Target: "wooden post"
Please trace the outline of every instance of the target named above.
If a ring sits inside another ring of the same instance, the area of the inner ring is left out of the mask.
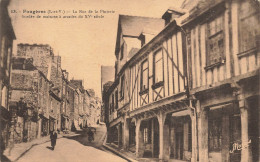
[[[198,132],[199,150],[199,161],[202,162],[206,162],[210,161],[208,159],[208,120],[207,111],[200,107],[200,102],[198,99],[196,106],[199,111],[198,116]]]
[[[229,118],[229,114],[227,113],[225,114],[223,114],[222,121],[222,143],[223,143],[221,152],[222,160],[223,161],[230,161],[229,152],[229,145],[230,141],[229,137],[230,133],[229,129],[230,127],[229,122],[230,124]]]
[[[137,118],[136,119],[136,131],[135,129],[136,135],[136,157],[140,157],[140,152],[139,154],[140,148],[140,134],[141,136],[140,130],[141,120]]]
[[[190,111],[191,124],[193,125],[191,125],[192,131],[191,129],[192,137],[192,149],[191,162],[196,162],[197,160],[197,124],[196,113],[194,108],[191,108]]]
[[[159,146],[160,144],[159,151],[159,160],[162,161],[164,157],[164,124],[166,116],[161,110],[158,116],[157,116],[159,123]]]
[[[123,142],[123,147],[126,151],[128,149],[129,145],[129,122],[127,118],[125,116],[124,121],[124,129],[123,133],[124,131]]]
[[[41,135],[42,131],[41,133],[42,128],[41,130],[42,126],[42,121],[41,117],[38,121],[38,133],[37,138],[41,138]]]
[[[239,96],[240,100],[239,101],[239,105],[241,116],[241,138],[242,144],[241,157],[241,161],[253,162],[252,161],[252,156],[250,156],[250,151],[249,147],[250,143],[249,144],[248,129],[248,107],[247,103],[245,99],[241,99],[240,94]]]
[[[152,124],[151,129],[151,137],[152,141],[151,139],[152,149],[152,157],[154,157],[154,119],[151,120],[152,123],[151,126]]]

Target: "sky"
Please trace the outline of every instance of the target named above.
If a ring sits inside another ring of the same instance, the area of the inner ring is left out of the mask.
[[[171,6],[178,7],[182,4],[183,0],[11,0],[9,7],[9,15],[10,15],[16,36],[16,40],[14,42],[13,52],[15,56],[17,52],[17,44],[21,43],[38,44],[49,44],[54,50],[54,55],[60,55],[62,60],[62,69],[66,69],[69,73],[69,79],[80,79],[84,80],[84,87],[94,89],[99,98],[101,95],[101,65],[110,66],[114,66],[115,62],[115,53],[114,55],[118,21],[118,15],[121,14],[125,15],[142,16],[161,18],[164,12]],[[82,15],[90,15],[93,17],[85,18],[25,18],[21,16],[42,16],[46,14],[23,13],[24,10],[31,11],[39,10],[49,12],[47,10],[58,11],[58,13],[51,13],[50,15],[64,16],[65,15],[69,16],[73,15],[77,16]],[[99,13],[89,13],[79,14],[79,10],[87,11],[91,10],[100,12],[100,10],[109,11],[115,11],[111,13],[102,14],[105,18],[92,18],[96,15],[102,15]],[[68,13],[62,14],[63,10]],[[73,13],[74,9],[77,13]]]

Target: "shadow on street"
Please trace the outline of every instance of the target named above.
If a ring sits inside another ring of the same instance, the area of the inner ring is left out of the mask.
[[[1,162],[11,162],[6,156],[2,155],[1,158]]]
[[[49,149],[53,151],[53,148],[49,146],[48,146],[45,148]]]

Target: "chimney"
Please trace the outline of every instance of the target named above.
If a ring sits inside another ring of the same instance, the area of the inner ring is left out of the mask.
[[[143,46],[151,40],[152,40],[157,33],[157,32],[153,30],[148,28],[144,28],[142,32],[140,34],[138,38],[141,42],[141,47]]]
[[[183,15],[185,14],[185,10],[181,9],[173,8],[175,7],[171,7],[163,14],[162,19],[166,20],[165,21],[165,26],[169,24],[170,22],[176,18],[178,18]]]

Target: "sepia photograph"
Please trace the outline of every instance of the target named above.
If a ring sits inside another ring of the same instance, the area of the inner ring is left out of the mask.
[[[0,0],[0,142],[0,162],[167,162],[260,162],[260,82],[260,0],[36,0]]]

